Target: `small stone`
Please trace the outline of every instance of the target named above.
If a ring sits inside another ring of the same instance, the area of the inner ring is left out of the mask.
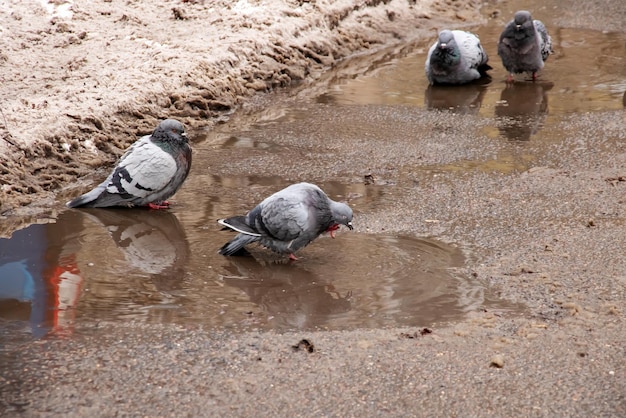
[[[504,365],[504,360],[502,356],[503,355],[497,354],[493,356],[490,363],[490,367],[502,368]]]
[[[464,329],[456,329],[454,332],[455,335],[461,337],[466,337],[470,334],[468,330]]]

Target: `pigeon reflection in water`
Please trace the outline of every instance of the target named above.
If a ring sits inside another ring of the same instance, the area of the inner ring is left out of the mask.
[[[487,90],[487,83],[477,82],[458,86],[429,85],[425,92],[425,104],[428,109],[447,110],[455,113],[468,114],[476,114],[479,112],[482,102]]]
[[[295,263],[287,263],[283,262],[274,264],[263,263],[252,257],[228,258],[230,263],[224,268],[228,271],[221,277],[227,285],[240,289],[247,294],[251,302],[259,306],[262,310],[266,317],[272,318],[271,323],[280,328],[289,328],[306,329],[321,326],[329,322],[333,317],[351,310],[351,292],[347,292],[343,295],[334,289],[332,283]]]
[[[536,134],[543,125],[545,119],[548,113],[548,102],[547,91],[553,87],[553,83],[549,82],[517,82],[515,83],[506,85],[501,94],[500,100],[495,108],[495,112],[498,129],[502,135],[511,140],[524,141],[530,140],[531,136]]]
[[[189,247],[183,227],[173,213],[164,211],[112,209],[94,209],[82,213],[87,217],[99,223],[105,228],[117,247],[121,250],[130,269],[135,269],[150,276],[156,287],[160,290],[172,290],[180,288],[180,280],[185,276],[185,269],[189,256]]]

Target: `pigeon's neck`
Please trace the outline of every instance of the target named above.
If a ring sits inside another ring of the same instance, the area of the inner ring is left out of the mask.
[[[525,28],[521,30],[516,30],[514,33],[514,39],[519,42],[526,42],[533,39],[535,37],[535,33],[532,29],[534,28]]]
[[[452,66],[456,64],[460,61],[460,55],[458,49],[449,47],[445,48],[446,49],[437,48],[434,53],[437,58],[435,61],[430,64],[436,67],[439,65],[444,68]]]
[[[166,152],[171,154],[181,149],[185,146],[185,142],[181,140],[177,140],[176,138],[172,138],[166,135],[152,137],[152,142],[157,146]]]

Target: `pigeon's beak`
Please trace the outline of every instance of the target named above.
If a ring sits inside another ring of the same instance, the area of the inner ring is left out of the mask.
[[[352,222],[349,222],[345,225],[350,229],[348,230],[353,230],[353,227]]]
[[[521,27],[521,25],[517,24],[516,27],[516,28],[518,31]]]
[[[441,43],[440,45],[440,49],[445,49],[447,47],[447,43]]]

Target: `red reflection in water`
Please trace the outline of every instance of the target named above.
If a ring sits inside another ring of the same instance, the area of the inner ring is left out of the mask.
[[[0,317],[10,321],[24,322],[36,338],[51,333],[71,333],[74,321],[74,308],[78,301],[83,280],[76,262],[76,235],[62,230],[67,223],[59,222],[48,224],[35,224],[14,232],[10,239],[0,239]],[[63,216],[73,216],[69,213]]]

